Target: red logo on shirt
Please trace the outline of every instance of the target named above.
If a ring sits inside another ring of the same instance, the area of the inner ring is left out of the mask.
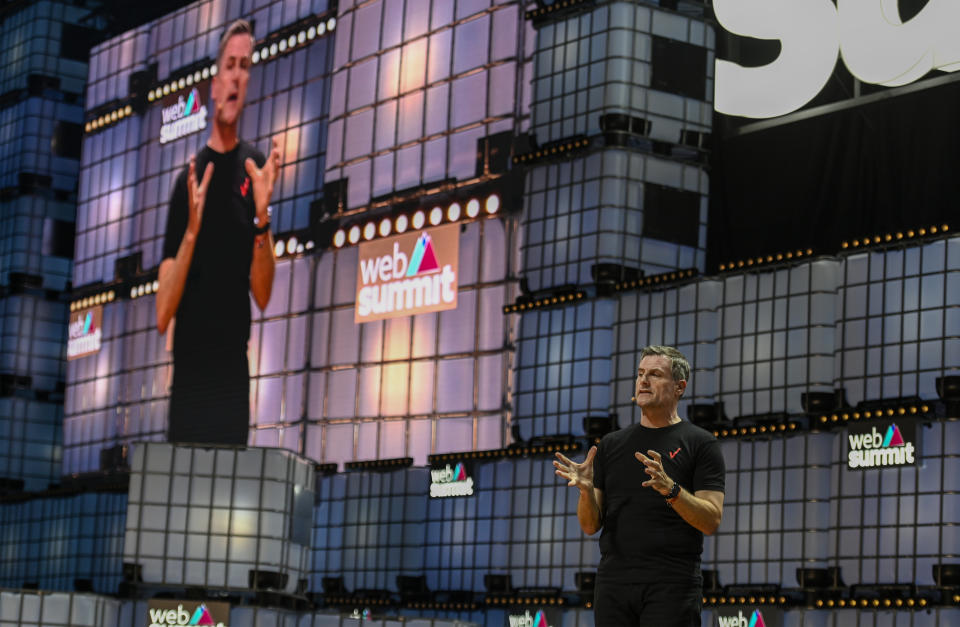
[[[243,197],[245,197],[246,196],[249,189],[250,180],[249,177],[245,177],[245,178],[241,186],[240,185],[240,190]]]
[[[681,448],[682,447],[678,447],[676,450],[669,453],[671,459],[672,459],[680,452]]]

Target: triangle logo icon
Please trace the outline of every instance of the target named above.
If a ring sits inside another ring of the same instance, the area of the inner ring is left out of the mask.
[[[896,424],[891,424],[886,433],[884,440],[884,446],[904,446],[904,441],[902,435]]]
[[[195,611],[188,625],[195,626],[212,626],[216,624],[214,621],[205,604],[201,604]]]
[[[534,620],[533,627],[549,627],[547,623],[546,617],[541,609],[539,610],[536,615]]]
[[[455,469],[454,474],[454,481],[462,481],[466,479],[466,474],[462,465],[463,464],[458,463]]]
[[[184,117],[200,112],[199,92],[194,88],[191,92],[186,103],[184,111]]]
[[[754,611],[749,624],[749,627],[766,627],[763,619],[762,615],[758,609]]]

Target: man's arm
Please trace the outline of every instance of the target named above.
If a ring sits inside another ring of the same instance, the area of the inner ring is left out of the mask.
[[[578,502],[577,513],[578,521],[583,531],[588,535],[593,535],[602,528],[602,514],[603,492],[595,488],[589,489],[581,489]]]
[[[678,497],[669,502],[677,513],[689,524],[707,535],[715,533],[721,522],[724,496],[723,492],[707,490],[698,490],[694,495],[681,488]],[[639,452],[635,452],[635,457],[645,466],[644,470],[650,477],[647,481],[643,482],[643,486],[652,488],[665,497],[672,491],[676,482],[663,471],[661,455],[657,451],[647,450],[649,457]]]
[[[275,270],[274,244],[272,233],[269,229],[266,233],[255,237],[253,256],[250,272],[251,282],[251,291],[257,304],[261,311],[265,309],[270,300]],[[268,208],[280,166],[280,154],[278,142],[275,138],[272,143],[272,149],[262,168],[258,168],[254,160],[248,157],[245,162],[245,169],[253,185],[255,207],[258,225],[268,224],[270,220]]]
[[[161,334],[165,333],[180,304],[192,260],[197,237],[200,229],[206,193],[214,168],[212,162],[206,166],[202,181],[198,186],[195,171],[195,158],[191,157],[186,184],[188,199],[188,218],[186,227],[175,257],[168,257],[161,262],[158,272],[158,288],[155,301],[158,329]]]
[[[705,490],[698,490],[694,495],[681,488],[678,497],[670,503],[674,510],[689,524],[707,535],[714,535],[722,520],[722,512],[724,497],[724,492]]]
[[[557,459],[552,462],[556,469],[556,474],[568,480],[568,485],[577,487],[580,492],[577,508],[577,517],[583,531],[589,535],[595,534],[602,526],[602,520],[603,492],[593,486],[593,462],[597,452],[597,446],[592,446],[583,462],[578,464],[558,452],[556,454]]]
[[[251,288],[256,304],[263,311],[268,304],[271,296],[275,269],[274,244],[272,234],[269,230],[255,238],[253,257],[251,265]]]

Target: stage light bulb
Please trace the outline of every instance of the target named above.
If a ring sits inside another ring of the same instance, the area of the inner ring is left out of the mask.
[[[475,218],[479,214],[480,210],[480,202],[476,199],[472,199],[467,203],[466,210],[466,215],[471,218]]]
[[[440,224],[442,220],[443,216],[443,210],[439,207],[434,207],[430,212],[429,216],[429,220],[430,224],[435,226]]]
[[[160,281],[156,280],[153,283],[153,288],[154,292],[157,292],[159,288],[159,282]],[[108,300],[112,301],[113,299],[113,293],[111,290],[108,295]]]
[[[395,225],[395,230],[399,233],[403,233],[408,229],[409,221],[406,215],[401,215],[396,218]]]
[[[300,31],[297,36],[297,41],[299,44],[303,44],[306,40],[306,32],[304,31]]]
[[[264,46],[260,51],[260,56],[262,60],[267,60],[269,56],[269,51],[268,47]]]
[[[332,17],[331,18],[327,20],[326,27],[327,25],[327,30],[330,31],[334,30],[336,26],[336,18]]]
[[[131,105],[126,105],[124,109],[124,112],[126,116],[132,115],[133,110]]]
[[[317,25],[317,35],[320,36],[324,35],[326,31],[326,26],[325,22],[322,22]]]
[[[204,67],[201,72],[201,76],[205,81],[210,75],[209,71],[210,72],[209,68],[205,67]]]
[[[145,285],[141,285],[137,287],[137,296],[139,297],[143,296],[145,291],[144,286]]]
[[[447,219],[452,222],[458,220],[461,214],[461,208],[459,204],[455,202],[450,205],[447,210]]]
[[[179,89],[183,89],[186,85],[186,83],[185,79],[181,77],[178,81],[178,87]]]
[[[288,254],[293,254],[297,251],[298,245],[298,241],[295,236],[291,236],[286,245],[286,249]]]
[[[296,251],[299,255],[300,254],[304,252],[304,245],[302,244],[298,244]]]
[[[498,195],[493,194],[487,198],[486,203],[486,210],[488,214],[493,214],[497,213],[500,207],[500,199]]]
[[[279,257],[283,256],[285,249],[284,242],[281,240],[276,242],[275,247],[275,257]]]
[[[291,35],[287,40],[287,46],[288,48],[292,48],[296,46],[297,41],[297,37],[293,35]]]
[[[254,51],[252,57],[252,62],[255,64],[259,63],[260,59],[260,55],[259,51]]]
[[[202,75],[200,71],[199,70],[194,72],[193,77],[195,83],[199,83],[201,80]]]
[[[275,41],[275,43],[271,44],[269,49],[270,53],[271,56],[276,55],[278,52],[278,45]]]
[[[389,235],[391,230],[391,222],[389,218],[384,218],[380,223],[378,231],[381,237],[385,237]]]
[[[210,74],[211,76],[215,76],[218,72],[218,67],[216,64],[212,64],[210,68]]]
[[[144,287],[145,294],[151,294],[153,291],[153,284],[151,283],[147,283]],[[99,300],[99,295],[98,298]]]
[[[317,33],[317,30],[315,26],[310,26],[307,31],[306,33],[307,39],[312,40],[314,39]]]
[[[137,296],[137,291],[136,287],[132,287],[131,289],[130,296],[131,299],[135,299]]]
[[[164,84],[162,88],[163,94],[164,95],[168,95],[170,90],[168,85]]]
[[[333,239],[333,243],[336,248],[341,248],[345,244],[346,240],[346,232],[342,229],[338,229],[335,234]]]
[[[277,48],[279,52],[283,52],[286,50],[287,46],[287,41],[285,40],[280,40],[278,45],[277,43]],[[273,46],[271,46],[272,50]]]
[[[426,219],[425,213],[421,210],[414,213],[412,220],[412,224],[415,229],[419,229],[423,227]]]
[[[363,233],[364,239],[368,240],[372,240],[375,236],[376,232],[376,225],[372,222],[368,222],[364,227]]]
[[[355,225],[350,228],[348,235],[348,239],[351,244],[355,244],[359,241],[361,233],[359,226]]]
[[[152,102],[154,99],[154,93],[152,90],[148,92],[148,96],[147,97],[149,102]]]

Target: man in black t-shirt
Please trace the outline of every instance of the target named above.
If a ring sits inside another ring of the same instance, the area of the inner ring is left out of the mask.
[[[641,409],[641,422],[606,435],[579,464],[557,453],[556,473],[581,490],[576,514],[583,531],[590,535],[603,528],[600,540],[601,558],[594,590],[595,623],[599,627],[638,625],[657,627],[699,627],[702,589],[700,558],[703,548],[703,534],[713,534],[721,523],[724,494],[724,462],[715,436],[679,418],[676,409],[689,379],[690,367],[683,355],[673,347],[649,346],[642,350],[635,388],[635,401]]]
[[[168,438],[172,442],[246,444],[249,424],[249,372],[247,352],[251,318],[249,293],[262,311],[269,301],[275,271],[269,204],[279,167],[279,150],[275,141],[269,158],[238,138],[238,129],[249,80],[254,40],[250,23],[239,19],[230,25],[220,42],[216,72],[211,83],[211,98],[215,105],[210,138],[176,180],[170,203],[156,301],[158,331],[164,334],[176,315]]]

